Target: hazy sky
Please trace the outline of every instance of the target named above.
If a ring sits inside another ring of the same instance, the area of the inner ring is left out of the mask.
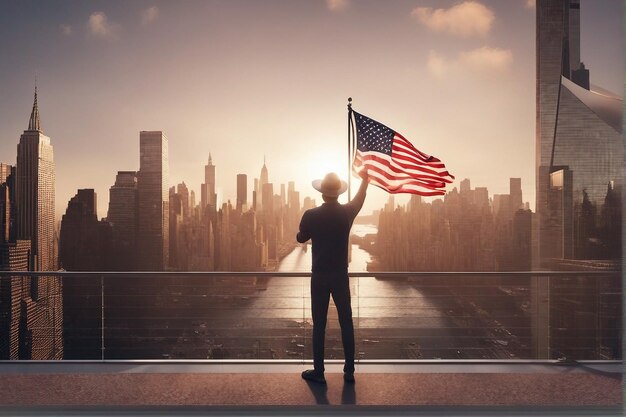
[[[473,186],[488,186],[490,193],[508,193],[508,177],[521,177],[524,197],[534,209],[535,94],[535,2],[527,0],[460,1],[426,0],[144,1],[0,1],[0,162],[15,163],[18,138],[27,125],[32,105],[35,74],[38,80],[42,131],[51,138],[55,153],[57,216],[64,214],[69,199],[80,188],[95,188],[98,195],[98,216],[106,216],[109,190],[117,171],[139,169],[139,130],[163,130],[169,139],[170,184],[184,182],[198,194],[209,152],[213,154],[220,196],[235,201],[236,173],[248,174],[250,191],[266,156],[270,182],[278,184],[293,180],[301,194],[318,198],[309,181],[332,169],[346,177],[346,101],[353,96],[355,109],[399,131],[421,150],[441,158],[458,181],[470,177]],[[590,70],[592,83],[623,94],[623,1],[619,0],[581,0],[581,57]],[[364,210],[378,209],[387,199],[387,194],[373,187]]]

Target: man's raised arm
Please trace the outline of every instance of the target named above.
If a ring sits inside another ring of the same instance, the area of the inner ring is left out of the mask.
[[[354,198],[348,204],[350,207],[351,205],[355,218],[361,209],[364,203],[368,186],[369,185],[367,169],[363,169],[359,174],[362,179],[362,181],[358,191]]]

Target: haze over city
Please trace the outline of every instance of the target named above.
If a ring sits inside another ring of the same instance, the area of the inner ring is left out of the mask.
[[[247,173],[250,186],[267,157],[270,181],[278,184],[293,180],[303,196],[318,197],[309,182],[331,169],[346,177],[346,101],[350,95],[357,110],[401,132],[420,149],[441,158],[458,181],[470,177],[473,186],[486,186],[491,193],[508,192],[508,177],[521,177],[524,198],[534,210],[535,119],[535,17],[533,1],[375,1],[323,0],[306,2],[250,1],[176,3],[153,1],[127,3],[97,2],[0,2],[0,72],[0,153],[4,162],[15,163],[16,143],[28,123],[34,84],[37,77],[42,128],[54,146],[56,173],[56,215],[59,219],[77,188],[95,188],[98,195],[98,217],[106,217],[110,189],[118,170],[138,170],[139,134],[140,130],[162,130],[169,139],[170,185],[184,182],[198,194],[209,152],[217,169],[218,199],[235,201],[236,173]],[[622,95],[622,1],[581,1],[581,59],[591,71],[591,82]],[[373,187],[363,213],[380,208],[389,195]]]
[[[467,405],[494,415],[519,408],[534,413],[621,415],[623,404],[623,238],[625,158],[623,111],[623,1],[613,0],[275,0],[0,2],[0,262],[0,382],[0,413],[55,409],[59,415],[96,411],[181,410],[288,410],[353,410],[435,411],[441,415],[461,415]],[[353,196],[337,175],[349,176],[346,133],[353,133]]]

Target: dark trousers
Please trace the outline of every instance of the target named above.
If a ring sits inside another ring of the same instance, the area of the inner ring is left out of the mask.
[[[313,274],[311,281],[311,293],[313,328],[313,346],[314,368],[317,372],[324,372],[324,351],[325,333],[330,296],[331,294],[337,309],[339,322],[341,329],[342,340],[345,359],[344,372],[354,372],[354,364],[355,346],[349,283],[348,276],[344,274]]]

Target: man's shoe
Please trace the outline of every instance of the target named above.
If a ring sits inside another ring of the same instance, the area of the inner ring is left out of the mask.
[[[314,370],[305,370],[307,371],[303,371],[301,375],[303,379],[322,384],[326,384],[326,380],[323,373],[319,373]]]
[[[355,381],[354,372],[344,372],[344,380],[345,382],[354,383]]]

